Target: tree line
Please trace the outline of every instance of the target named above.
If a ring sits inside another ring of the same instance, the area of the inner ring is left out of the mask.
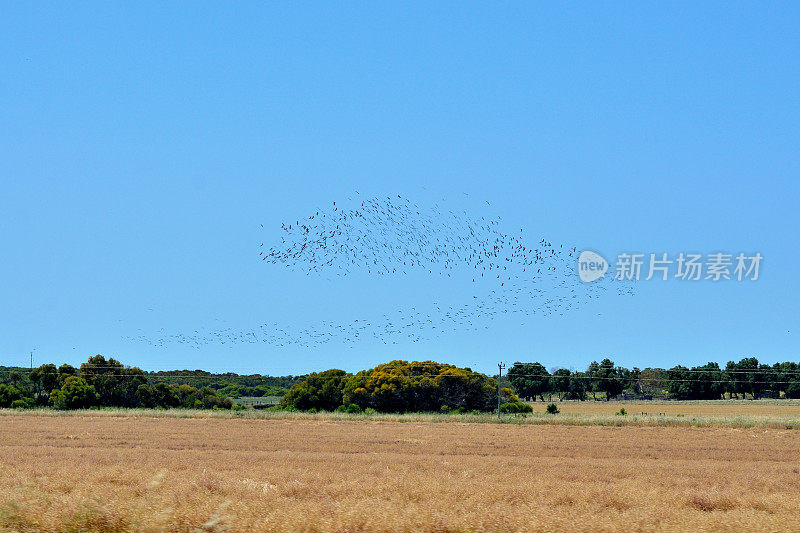
[[[349,412],[359,412],[363,410],[373,410],[381,412],[450,412],[491,411],[497,408],[498,398],[498,380],[466,368],[429,361],[424,362],[396,360],[353,374],[336,369],[311,374],[291,388],[281,401],[280,407],[309,411],[326,411],[345,410]],[[502,393],[502,403],[513,403],[519,400],[509,388],[503,388]]]
[[[234,405],[231,399],[241,396],[282,396],[280,407],[303,410],[370,409],[383,412],[441,411],[491,411],[497,407],[497,379],[465,368],[430,361],[418,362],[394,361],[353,374],[335,369],[303,376],[274,377],[258,375],[214,374],[200,370],[149,372],[125,365],[114,359],[96,355],[79,366],[46,364],[34,369],[0,367],[0,407],[19,407],[50,406],[59,409],[118,407],[229,409]],[[503,378],[502,403],[516,403],[518,399],[552,401],[554,396],[562,400],[612,399],[622,395],[636,399],[670,398],[678,400],[709,400],[731,398],[800,398],[800,365],[791,361],[769,365],[751,357],[727,363],[724,368],[714,362],[692,367],[629,369],[617,365],[608,358],[590,364],[584,372],[560,368],[549,372],[541,363],[514,363]]]
[[[607,358],[599,362],[592,362],[585,371],[572,371],[568,369],[556,369],[550,373],[541,363],[515,363],[508,371],[507,377],[516,394],[527,400],[551,400],[554,396],[562,400],[611,399],[623,395],[639,399],[668,398],[679,400],[712,400],[719,399],[800,398],[800,365],[793,362],[776,363],[772,365],[760,363],[754,356],[737,361],[729,361],[724,368],[713,362],[691,368],[680,365],[667,369],[658,368],[630,369],[618,366],[611,360]]]
[[[44,364],[34,369],[0,367],[0,407],[26,408],[40,406],[48,406],[60,409],[71,409],[101,407],[119,407],[223,409],[231,409],[233,405],[231,399],[243,396],[283,396],[294,383],[301,381],[301,377],[276,377],[255,375],[241,376],[233,373],[213,374],[200,370],[146,372],[136,367],[127,366],[112,358],[95,355],[76,368],[68,364]]]

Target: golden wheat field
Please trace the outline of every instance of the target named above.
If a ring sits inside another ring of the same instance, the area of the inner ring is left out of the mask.
[[[800,508],[800,431],[763,428],[625,427],[279,419],[169,418],[98,416],[13,416],[0,416],[0,529],[10,531],[533,531],[673,531],[797,531]]]

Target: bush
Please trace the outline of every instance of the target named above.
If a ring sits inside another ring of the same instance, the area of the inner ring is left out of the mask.
[[[511,414],[531,413],[533,409],[530,405],[522,402],[509,402],[500,405],[500,413]]]
[[[449,411],[449,414],[454,415],[458,415],[467,413],[468,411],[467,409],[463,407],[459,407],[459,408]]]
[[[246,407],[244,405],[240,404],[236,403],[238,404],[233,404],[231,408],[234,411],[242,411],[246,410]]]
[[[11,403],[11,408],[20,409],[24,409],[29,408],[33,406],[33,400],[28,398],[19,399],[15,400]]]
[[[13,403],[21,399],[21,391],[15,387],[0,383],[0,407],[8,407],[13,406]]]
[[[313,407],[327,410],[335,408],[343,403],[343,389],[350,374],[344,371],[336,369],[332,369],[323,372],[310,374],[303,381],[292,386],[288,393],[281,399],[280,406],[285,407],[291,406],[301,410],[308,410]]]
[[[348,378],[344,385],[342,403],[348,405],[353,403],[365,408],[370,407],[385,413],[422,412],[448,412],[454,407],[463,406],[471,410],[491,411],[497,404],[497,381],[484,375],[451,365],[437,363],[432,361],[414,362],[396,360],[356,374]],[[502,393],[506,402],[518,401],[509,389],[503,389]]]
[[[377,413],[377,412],[375,409],[371,408],[367,408],[365,409],[364,410],[364,414],[367,415],[373,415]]]
[[[307,412],[310,414],[314,414],[318,413],[318,409],[315,407],[309,408]]]
[[[560,413],[560,411],[557,405],[553,403],[551,403],[547,405],[546,409],[546,413],[554,415]]]
[[[615,415],[620,416],[626,416],[627,414],[627,412],[625,408],[621,408]]]
[[[333,412],[342,413],[346,412],[346,407],[347,406],[341,405],[337,407],[336,408]]]
[[[53,406],[57,409],[73,409],[88,408],[97,405],[100,396],[96,393],[94,386],[90,385],[81,377],[71,376],[66,378],[63,386],[59,389],[54,389],[50,396],[50,400]]]
[[[355,404],[351,404],[346,407],[346,412],[350,414],[359,414],[363,413],[362,408]]]

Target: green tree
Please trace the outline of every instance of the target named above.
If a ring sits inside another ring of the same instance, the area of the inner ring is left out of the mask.
[[[0,382],[0,408],[7,408],[11,406],[13,402],[22,398],[22,391],[12,385],[8,385]]]
[[[624,385],[620,370],[615,367],[614,362],[605,357],[599,364],[593,363],[589,366],[592,371],[591,376],[593,383],[593,390],[605,393],[606,402],[607,401],[619,394],[624,390]]]
[[[724,374],[717,363],[710,362],[703,366],[694,367],[690,370],[682,366],[677,366],[667,371],[667,389],[672,397],[682,400],[706,400],[719,399],[725,392],[727,384],[724,378]]]
[[[94,386],[99,396],[101,405],[108,406],[135,407],[138,402],[137,394],[139,385],[146,384],[147,380],[142,369],[127,367],[113,358],[106,359],[101,355],[97,355],[88,359],[86,363],[81,365],[80,374],[90,385]]]
[[[659,396],[663,395],[666,385],[667,370],[659,368],[646,368],[638,373],[638,388],[641,394],[647,396]]]
[[[550,379],[551,388],[558,396],[560,400],[564,400],[569,393],[570,390],[571,370],[562,368],[554,371]]]
[[[181,401],[174,389],[165,383],[160,382],[150,386],[143,384],[139,385],[137,389],[137,397],[139,405],[150,408],[159,407],[169,408],[179,406]]]
[[[516,393],[520,396],[528,400],[532,399],[535,401],[537,395],[544,401],[544,394],[551,391],[550,382],[550,375],[544,366],[537,362],[531,363],[525,363],[515,362],[513,366],[508,369],[508,377]]]
[[[78,372],[76,368],[71,365],[67,364],[62,364],[58,369],[58,375],[59,379],[58,386],[59,387],[63,386],[67,378],[71,376],[77,376]]]
[[[52,390],[60,387],[58,368],[53,364],[44,364],[30,372],[29,378],[33,384],[35,389],[35,394],[37,401],[42,397],[46,403]]]
[[[729,390],[734,395],[742,395],[743,398],[748,393],[755,399],[759,398],[767,387],[766,378],[764,372],[766,365],[759,365],[757,358],[752,357],[741,359],[738,363],[733,361],[729,361],[726,366],[726,372],[730,385]]]
[[[292,386],[289,391],[282,399],[280,405],[284,407],[294,407],[301,410],[307,410],[313,408],[331,411],[343,404],[343,392],[345,381],[350,375],[342,370],[333,369],[322,372],[309,374],[303,381]]]
[[[385,412],[425,412],[457,409],[491,411],[497,408],[498,387],[497,380],[471,370],[433,361],[411,362],[396,360],[346,378],[343,400],[346,404],[353,403],[363,408],[369,408]],[[512,391],[505,389],[500,391],[504,402],[518,401]]]
[[[54,407],[58,409],[78,409],[91,407],[97,405],[99,397],[93,386],[88,384],[82,377],[71,376],[66,378],[63,386],[59,389],[53,390],[50,397],[51,402]]]

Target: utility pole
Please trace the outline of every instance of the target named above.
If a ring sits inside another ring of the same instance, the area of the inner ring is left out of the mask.
[[[30,354],[30,370],[33,370],[33,351],[31,351]]]
[[[500,362],[502,363],[498,363],[499,372],[498,377],[498,419],[502,418],[501,417],[501,413],[500,409],[501,403],[501,393],[502,389],[501,384],[502,371],[505,367],[505,363]]]

